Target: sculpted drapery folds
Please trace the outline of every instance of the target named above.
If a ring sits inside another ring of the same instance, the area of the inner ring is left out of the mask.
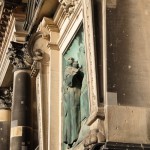
[[[68,64],[67,65],[65,69],[64,76],[64,139],[64,143],[68,144],[68,145],[70,148],[77,139],[78,139],[78,135],[80,130],[81,124],[81,117],[80,104],[81,86],[82,86],[83,74],[80,70],[79,65],[78,67],[78,62],[73,59],[74,58],[69,58],[67,61]]]

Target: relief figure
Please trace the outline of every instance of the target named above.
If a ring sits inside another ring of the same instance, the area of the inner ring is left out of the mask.
[[[79,70],[82,68],[79,68],[78,62],[73,59],[74,58],[69,58],[67,61],[67,65],[64,72],[64,80],[63,87],[64,91],[63,93],[64,99],[63,97],[64,109],[64,126],[63,130],[64,134],[63,141],[69,146],[67,147],[72,147],[73,144],[77,141],[79,133],[81,126],[81,122],[80,99],[82,82],[83,78],[83,73]]]

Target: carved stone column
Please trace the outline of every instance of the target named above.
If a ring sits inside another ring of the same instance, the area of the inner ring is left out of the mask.
[[[0,88],[0,149],[4,150],[8,150],[9,149],[10,137],[10,126],[11,110],[10,111],[11,104],[11,94],[9,89],[5,88]]]
[[[10,60],[14,66],[14,77],[13,90],[12,107],[11,124],[11,128],[10,149],[13,150],[28,149],[32,149],[32,111],[31,88],[31,80],[29,67],[25,64],[24,57],[24,46],[25,45],[13,42],[12,43],[12,48],[9,49],[8,55]]]

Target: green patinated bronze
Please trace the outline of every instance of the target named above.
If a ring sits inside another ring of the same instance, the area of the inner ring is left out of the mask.
[[[88,118],[89,114],[89,108],[88,91],[87,82],[86,65],[85,52],[83,34],[83,27],[81,27],[71,44],[70,46],[64,54],[63,57],[63,143],[64,143],[69,147],[76,145],[76,143],[85,135],[82,135],[83,122]]]

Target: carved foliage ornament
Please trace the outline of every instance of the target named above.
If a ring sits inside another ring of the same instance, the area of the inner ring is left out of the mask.
[[[14,42],[11,42],[11,48],[8,49],[8,51],[7,55],[10,61],[14,66],[15,71],[17,69],[25,69],[29,68],[29,63],[26,63],[28,62],[24,59],[27,57],[26,51],[25,53],[26,48],[26,44],[22,44]]]
[[[12,104],[12,88],[11,87],[9,88],[0,88],[0,108],[10,108]]]
[[[59,0],[59,1],[64,9],[64,10],[68,16],[71,15],[74,10],[75,6],[78,1],[79,0]]]

